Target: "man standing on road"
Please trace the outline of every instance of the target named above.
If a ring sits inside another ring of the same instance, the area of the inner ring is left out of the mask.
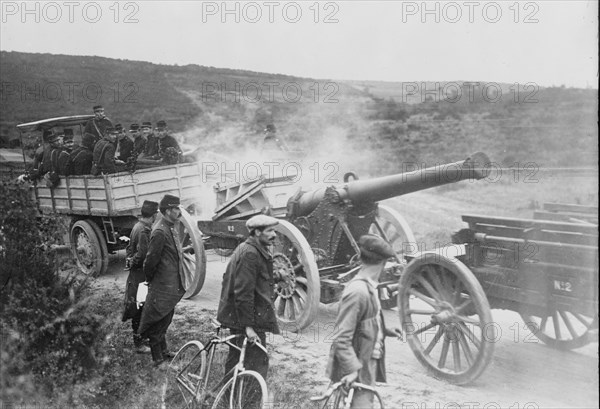
[[[89,133],[94,135],[94,143],[96,143],[107,135],[107,128],[112,128],[113,126],[112,122],[105,116],[104,109],[102,105],[97,105],[93,107],[95,118],[90,119],[85,126],[84,133]]]
[[[167,194],[162,198],[159,207],[163,216],[152,230],[147,253],[143,268],[146,280],[149,284],[149,290],[142,314],[139,333],[144,338],[148,338],[155,367],[161,365],[165,360],[173,358],[173,354],[168,351],[166,340],[166,332],[173,318],[175,306],[185,294],[183,264],[183,254],[178,232],[179,220],[181,216],[180,201],[178,197]]]
[[[217,317],[223,326],[230,329],[232,334],[245,334],[251,343],[247,348],[245,358],[245,368],[260,373],[266,380],[268,369],[268,356],[258,347],[253,344],[258,340],[266,347],[266,332],[278,334],[279,330],[273,306],[274,292],[273,259],[268,249],[273,243],[276,237],[274,226],[278,224],[278,219],[264,215],[258,215],[249,219],[246,223],[249,233],[249,238],[243,243],[237,247],[232,255],[223,278],[222,289]],[[225,373],[229,372],[239,361],[239,351],[231,346],[225,365]],[[236,338],[233,342],[241,348],[243,342],[243,338]]]
[[[326,373],[333,383],[340,381],[348,385],[356,381],[373,387],[376,382],[385,382],[385,351],[384,342],[385,336],[402,337],[401,331],[397,328],[391,329],[385,327],[377,290],[380,275],[384,268],[387,260],[395,256],[394,251],[390,244],[378,236],[369,234],[360,237],[359,241],[361,268],[355,278],[349,282],[343,293],[335,326]],[[356,390],[351,408],[371,408],[373,404],[373,396],[369,391]]]
[[[124,310],[122,317],[122,322],[132,319],[133,338],[134,346],[136,353],[147,353],[151,350],[142,344],[143,339],[138,333],[143,307],[138,308],[136,300],[137,292],[139,284],[145,281],[143,266],[148,249],[152,227],[157,215],[159,203],[145,200],[141,210],[141,217],[132,230],[129,244],[126,250],[126,263],[129,268],[129,273],[126,284]]]

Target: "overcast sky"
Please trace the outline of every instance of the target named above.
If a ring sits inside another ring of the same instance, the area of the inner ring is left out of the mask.
[[[27,2],[25,11],[22,1],[1,1],[2,18],[0,44],[1,50],[74,55],[94,55],[167,64],[194,64],[319,78],[398,81],[437,81],[460,80],[536,83],[543,86],[560,85],[597,88],[598,78],[598,1],[459,1],[455,2],[415,1],[353,1],[245,2],[153,1],[122,2],[104,1]]]

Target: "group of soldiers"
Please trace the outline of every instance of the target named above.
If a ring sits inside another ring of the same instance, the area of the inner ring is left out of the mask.
[[[131,124],[127,132],[121,124],[114,125],[105,115],[104,108],[98,105],[93,107],[94,117],[86,123],[82,137],[81,145],[75,147],[73,130],[69,128],[63,129],[62,133],[56,133],[51,130],[44,131],[42,144],[35,153],[33,165],[30,175],[34,179],[39,179],[49,174],[66,176],[73,175],[94,175],[114,173],[125,170],[133,171],[137,163],[142,158],[149,165],[175,164],[182,161],[182,150],[174,137],[170,135],[166,122],[162,120],[158,121],[154,130],[151,122],[142,122],[141,126],[135,122]]]

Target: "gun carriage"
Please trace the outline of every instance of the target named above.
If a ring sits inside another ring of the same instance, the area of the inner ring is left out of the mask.
[[[425,169],[367,180],[360,180],[352,173],[345,174],[343,186],[331,186],[308,191],[299,190],[291,195],[289,182],[286,178],[268,179],[263,177],[249,182],[217,186],[216,190],[218,206],[212,219],[197,222],[206,239],[207,248],[215,249],[221,254],[227,254],[246,238],[245,220],[256,214],[267,213],[279,218],[278,239],[274,247],[274,270],[277,277],[275,307],[278,319],[292,330],[300,330],[313,322],[320,302],[331,303],[338,300],[347,281],[354,277],[360,268],[357,240],[363,234],[372,233],[382,236],[392,244],[397,254],[395,262],[389,262],[380,280],[379,291],[383,304],[389,307],[394,306],[398,280],[404,264],[404,254],[410,251],[416,240],[405,220],[393,209],[377,202],[390,198],[433,187],[468,179],[476,180],[486,176],[485,165],[490,162],[484,154],[478,152],[466,160]]]
[[[597,208],[555,204],[546,204],[543,212],[550,212],[560,221],[539,219],[544,213],[535,213],[535,220],[467,215],[462,218],[469,226],[453,235],[453,246],[407,256],[409,262],[400,280],[398,304],[402,326],[405,330],[409,345],[420,362],[435,376],[460,384],[471,382],[481,375],[491,360],[494,345],[498,340],[498,324],[492,321],[491,309],[506,309],[519,313],[532,335],[551,347],[562,349],[578,348],[597,339],[598,319],[598,225],[585,221],[578,223],[561,221],[578,213],[578,218],[597,216]]]

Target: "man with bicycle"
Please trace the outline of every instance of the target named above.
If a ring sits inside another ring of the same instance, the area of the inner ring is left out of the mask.
[[[402,337],[400,330],[386,328],[381,311],[377,288],[379,277],[388,259],[395,256],[394,251],[390,244],[378,236],[369,234],[360,237],[358,243],[360,250],[361,269],[353,280],[349,282],[343,293],[336,322],[326,373],[332,382],[341,382],[349,386],[356,381],[373,387],[376,382],[386,382],[384,336]],[[363,390],[356,390],[351,408],[371,408],[373,404],[373,393]]]
[[[269,249],[276,237],[274,228],[278,223],[277,219],[264,215],[258,215],[249,219],[246,223],[249,233],[248,239],[237,247],[232,255],[223,278],[222,289],[217,317],[223,326],[230,329],[232,334],[245,334],[251,344],[259,341],[266,346],[266,332],[278,334],[279,330],[274,310],[273,302],[274,292],[273,259]],[[254,345],[249,345],[246,351],[244,367],[248,370],[256,371],[266,380],[268,370],[268,357],[261,349]],[[239,361],[239,350],[231,346],[225,365],[225,372],[228,373]],[[244,338],[240,337],[233,341],[237,346],[241,347]]]

